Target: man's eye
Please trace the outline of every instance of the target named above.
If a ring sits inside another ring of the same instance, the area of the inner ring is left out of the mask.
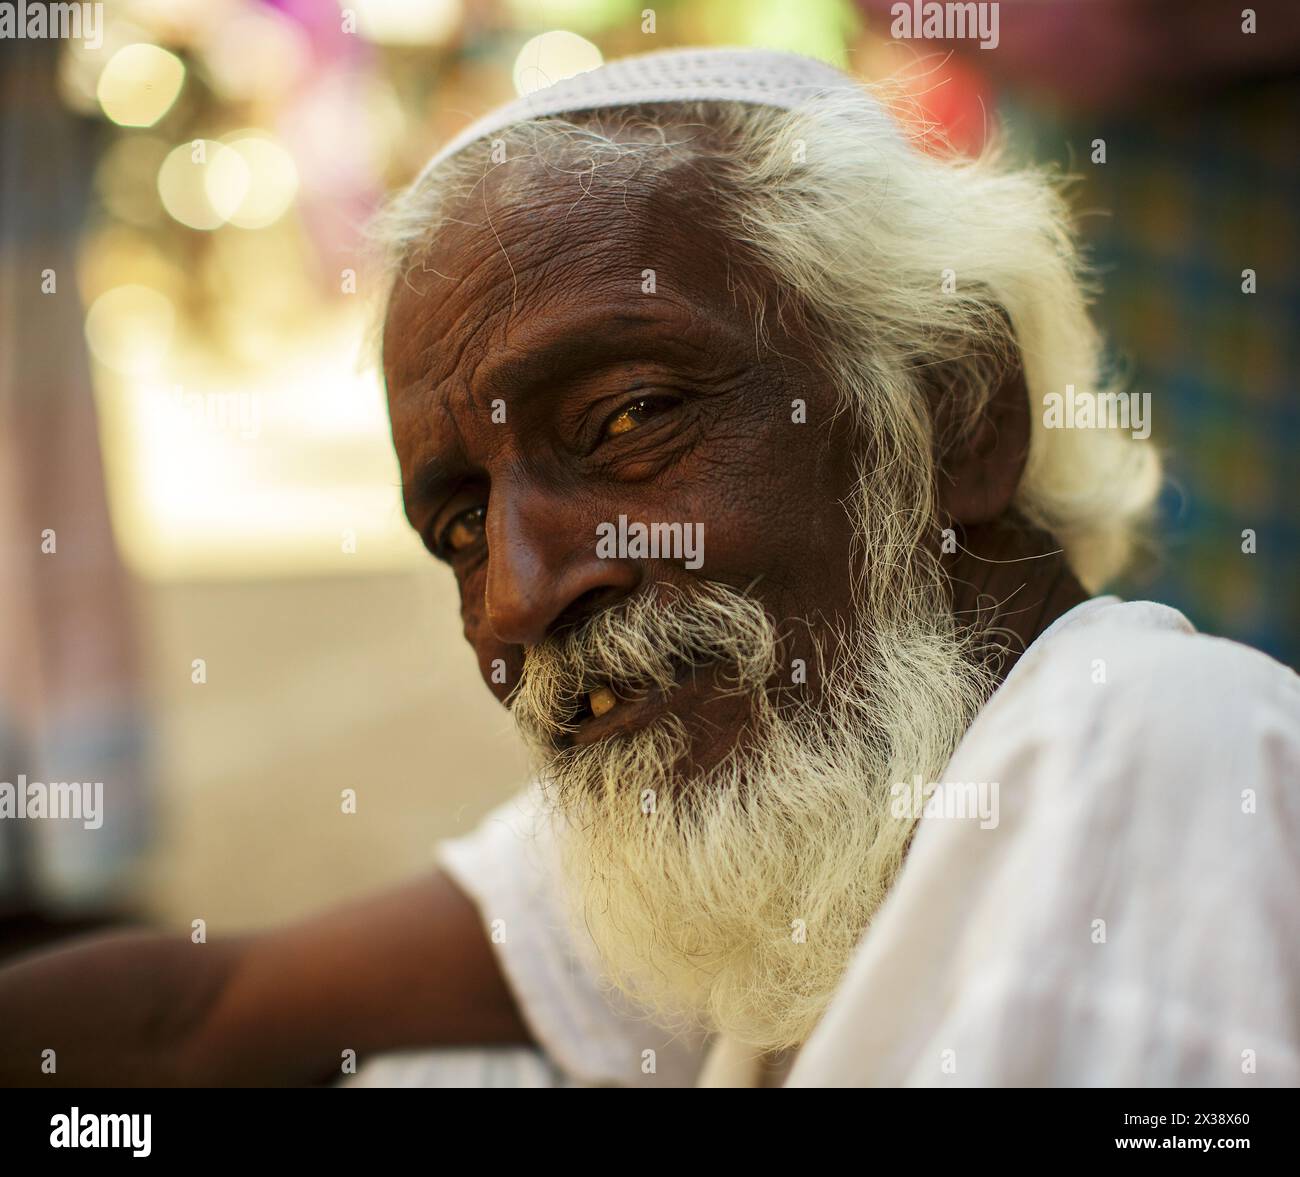
[[[482,538],[484,527],[485,508],[480,505],[462,512],[453,519],[442,532],[438,546],[440,552],[446,555],[453,555],[474,545]]]
[[[648,419],[672,406],[675,402],[672,398],[658,396],[641,398],[623,407],[606,423],[603,435],[606,438],[622,435],[639,427]]]

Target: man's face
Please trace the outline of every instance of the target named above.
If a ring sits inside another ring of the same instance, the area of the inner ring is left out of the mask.
[[[517,192],[462,206],[424,263],[399,280],[386,327],[384,359],[407,512],[428,545],[456,571],[466,634],[489,686],[510,705],[564,826],[561,873],[584,931],[595,939],[610,978],[663,1017],[687,1017],[771,1048],[796,1044],[810,1031],[901,861],[912,823],[890,816],[891,783],[936,779],[988,684],[953,635],[949,607],[908,561],[871,560],[871,552],[896,552],[911,511],[884,483],[898,476],[885,462],[859,482],[851,424],[797,329],[785,330],[769,297],[764,348],[747,302],[732,290],[731,260],[687,186],[649,197],[634,185],[584,193],[576,179],[537,172]],[[703,526],[703,561],[602,552],[598,529],[619,521]],[[853,593],[852,560],[865,558],[859,596]]]
[[[832,424],[835,396],[804,340],[768,316],[769,347],[760,348],[747,298],[732,289],[736,262],[706,222],[707,208],[689,188],[648,194],[634,182],[585,193],[579,176],[533,172],[506,197],[489,178],[439,238],[431,255],[397,284],[385,332],[385,370],[407,514],[429,548],[452,566],[459,584],[464,631],[490,689],[504,702],[522,674],[525,651],[638,593],[666,597],[713,581],[760,601],[782,635],[774,688],[799,689],[793,659],[811,665],[818,631],[849,617],[851,524],[845,508],[855,473],[846,418]],[[687,727],[695,767],[717,762],[745,727],[749,705],[716,666],[682,666],[673,690],[605,691],[574,701],[557,743],[581,746],[631,732],[669,712]],[[674,523],[702,541],[702,561],[669,552],[611,558],[598,544],[601,525],[617,525],[621,515],[631,523]]]

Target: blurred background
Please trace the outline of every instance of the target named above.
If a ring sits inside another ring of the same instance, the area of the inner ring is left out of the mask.
[[[903,77],[916,126],[974,152],[991,136],[1077,176],[1073,198],[1104,287],[1096,308],[1131,387],[1152,393],[1153,441],[1170,454],[1156,560],[1120,592],[1175,604],[1203,628],[1300,662],[1300,503],[1296,490],[1300,300],[1297,233],[1300,24],[1294,4],[1256,4],[1248,32],[1241,4],[1207,0],[1003,0],[996,46],[895,36],[896,6],[871,0],[636,0],[106,0],[97,36],[0,41],[0,781],[104,780],[108,815],[98,832],[65,822],[0,822],[0,954],[122,915],[182,928],[203,917],[212,934],[288,918],[430,868],[434,842],[470,826],[525,780],[523,755],[461,637],[453,582],[406,528],[368,329],[382,281],[363,239],[365,223],[386,191],[409,180],[439,144],[499,101],[618,56],[681,45],[759,45],[805,52],[872,78]]]

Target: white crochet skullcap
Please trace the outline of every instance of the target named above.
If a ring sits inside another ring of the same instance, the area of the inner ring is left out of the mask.
[[[529,119],[635,104],[719,100],[791,109],[829,91],[851,91],[861,99],[864,112],[879,123],[882,131],[895,129],[891,119],[850,76],[824,62],[789,52],[740,48],[691,48],[664,50],[614,60],[598,68],[565,79],[512,100],[477,120],[443,147],[426,166],[421,177],[469,145]]]

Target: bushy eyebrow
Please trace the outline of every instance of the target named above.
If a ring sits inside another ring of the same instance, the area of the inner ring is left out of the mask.
[[[473,389],[475,404],[484,404],[497,397],[521,402],[534,392],[580,376],[644,351],[646,332],[657,327],[663,336],[654,342],[668,354],[702,350],[691,344],[682,329],[684,314],[667,315],[650,311],[606,311],[572,320],[537,344],[484,363],[474,374]]]
[[[434,500],[455,477],[455,471],[443,457],[435,456],[424,461],[416,471],[409,486],[403,488],[403,502],[406,515],[413,527],[419,527],[416,516],[420,507]]]
[[[490,411],[491,401],[500,398],[514,411],[541,393],[605,367],[645,354],[645,333],[656,328],[663,336],[654,343],[666,356],[707,355],[707,350],[683,331],[683,308],[678,307],[676,315],[648,310],[605,310],[569,321],[558,331],[552,329],[536,347],[524,347],[480,365],[471,378],[472,403],[484,411]],[[465,472],[461,462],[443,455],[433,455],[421,463],[402,493],[408,519],[415,523],[413,516]]]

